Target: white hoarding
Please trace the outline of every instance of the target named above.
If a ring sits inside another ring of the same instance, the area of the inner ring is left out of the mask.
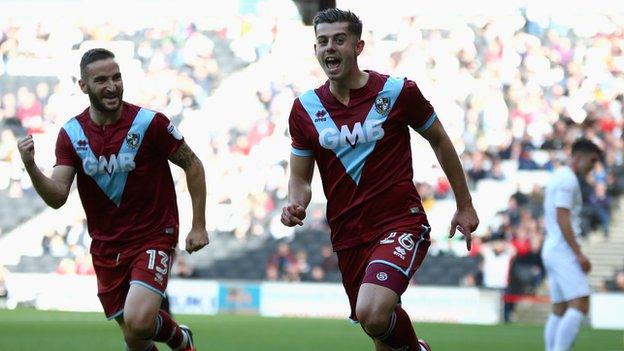
[[[590,318],[592,327],[600,329],[624,329],[624,293],[595,293],[591,295],[590,306]]]
[[[169,283],[167,290],[169,297],[171,309],[173,313],[194,314],[207,314],[212,315],[218,312],[219,283],[214,281],[171,279]]]
[[[350,313],[348,301],[342,285],[338,284],[312,283],[264,283],[261,285],[260,298],[260,315],[265,316],[278,317],[282,316],[305,317],[348,318]]]

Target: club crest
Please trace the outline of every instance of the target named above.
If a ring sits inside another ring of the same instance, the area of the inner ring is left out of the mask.
[[[138,133],[128,133],[127,137],[126,138],[126,143],[128,147],[135,149],[139,146],[140,137]]]
[[[380,97],[375,100],[375,111],[381,115],[385,116],[388,114],[390,105],[390,98],[386,97]]]

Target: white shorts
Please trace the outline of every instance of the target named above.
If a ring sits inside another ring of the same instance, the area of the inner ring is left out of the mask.
[[[551,301],[553,303],[567,302],[582,297],[589,296],[591,292],[588,280],[579,263],[574,255],[560,252],[554,253],[552,252],[547,254],[543,255],[543,261],[548,276]]]

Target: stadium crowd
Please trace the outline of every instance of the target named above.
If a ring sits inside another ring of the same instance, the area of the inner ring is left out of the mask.
[[[229,27],[204,29],[193,23],[170,22],[159,27],[126,29],[110,24],[74,27],[67,33],[58,33],[41,25],[26,28],[8,24],[0,25],[0,72],[2,79],[0,98],[0,193],[3,198],[35,197],[14,147],[16,138],[29,133],[39,134],[50,151],[59,127],[85,104],[72,76],[29,77],[13,72],[36,59],[51,59],[56,48],[68,50],[92,42],[117,41],[131,44],[126,56],[137,63],[137,75],[125,78],[129,101],[161,111],[180,125],[208,168],[208,221],[212,231],[230,233],[243,243],[250,236],[269,237],[282,242],[266,264],[266,280],[324,280],[327,272],[335,271],[335,256],[326,245],[321,251],[290,250],[288,244],[295,232],[279,225],[279,212],[287,193],[288,142],[287,119],[294,97],[325,79],[309,51],[301,53],[283,49],[289,42],[287,31],[276,22],[248,18],[241,20],[235,30]],[[364,36],[367,47],[360,61],[363,67],[414,79],[436,110],[459,152],[471,186],[475,189],[485,180],[503,182],[518,172],[549,172],[560,165],[574,139],[584,135],[605,150],[605,158],[586,179],[581,179],[585,205],[585,234],[598,228],[608,241],[612,213],[624,186],[622,132],[624,107],[624,23],[605,16],[605,25],[590,34],[552,20],[547,26],[520,11],[513,19],[465,19],[460,25],[426,27],[418,16],[406,17],[392,30],[370,26]],[[469,255],[481,258],[481,269],[466,276],[462,284],[507,290],[514,294],[533,293],[545,275],[538,255],[543,240],[542,187],[525,188],[519,185],[505,207],[492,219],[486,219]],[[88,239],[84,222],[77,221],[62,232],[43,233],[42,254],[63,258],[57,272],[89,274]],[[416,172],[414,178],[426,209],[434,208],[437,202],[452,197],[448,182],[442,176],[433,156],[418,153],[423,141],[414,138]],[[302,230],[325,229],[322,200],[312,202],[310,221]],[[432,255],[458,255],[438,239],[429,250]],[[251,101],[234,104],[250,86],[255,94]],[[220,86],[229,75],[237,75],[238,87]],[[268,61],[285,63],[278,68],[263,72]],[[324,257],[320,265],[308,264],[311,256]],[[303,30],[308,37],[298,39],[312,45],[312,32]],[[613,278],[621,289],[622,273]],[[226,109],[217,103],[217,99],[228,101]],[[442,234],[448,228],[433,228]]]

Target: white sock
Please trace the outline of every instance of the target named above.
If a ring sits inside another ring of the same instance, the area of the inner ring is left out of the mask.
[[[550,313],[545,326],[544,331],[545,351],[553,351],[554,349],[555,337],[557,330],[558,325],[562,317],[558,316],[553,313]]]
[[[569,351],[573,345],[580,328],[580,326],[585,316],[582,312],[574,308],[568,308],[559,323],[556,333],[553,351]]]

